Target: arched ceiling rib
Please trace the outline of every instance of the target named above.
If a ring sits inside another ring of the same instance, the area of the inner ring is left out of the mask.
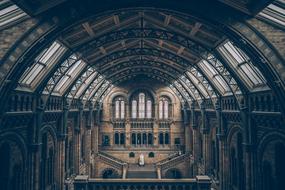
[[[214,99],[219,96],[251,90],[255,86],[247,83],[251,79],[246,77],[246,72],[250,73],[253,69],[252,76],[257,75],[253,65],[240,50],[234,47],[234,51],[238,51],[243,58],[238,58],[227,48],[229,42],[224,42],[225,36],[212,28],[196,20],[162,11],[119,11],[114,14],[100,18],[92,18],[71,27],[64,31],[58,39],[57,44],[61,45],[63,50],[55,56],[55,52],[40,54],[49,58],[38,57],[34,63],[47,72],[40,75],[43,77],[51,77],[46,84],[38,79],[33,86],[45,86],[44,91],[72,98],[93,99],[98,100],[111,85],[129,79],[138,74],[146,74],[159,80],[166,81],[170,87],[181,97],[187,101],[200,100],[207,98]],[[77,53],[77,58],[71,56],[61,64],[56,63],[62,55],[66,56],[67,49]],[[47,64],[42,63],[42,59],[52,60],[51,67],[56,65],[58,68],[53,75],[47,74],[51,70]],[[214,55],[225,58],[220,62]],[[240,80],[236,77],[244,77],[245,81]],[[224,47],[229,53],[225,54],[223,50]],[[34,64],[29,71],[35,70]],[[52,46],[45,51],[49,52]]]

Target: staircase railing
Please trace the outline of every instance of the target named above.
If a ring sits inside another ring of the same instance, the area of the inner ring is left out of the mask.
[[[169,157],[166,159],[162,160],[156,164],[157,168],[166,169],[170,168],[177,165],[178,164],[186,160],[186,159],[190,159],[190,154],[188,153],[186,154],[184,154],[173,157]]]
[[[127,163],[123,162],[123,161],[108,154],[101,152],[100,153],[99,151],[98,156],[101,160],[107,164],[108,164],[118,169],[121,169],[127,165]]]

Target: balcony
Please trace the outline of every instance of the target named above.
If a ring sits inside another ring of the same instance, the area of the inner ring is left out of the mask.
[[[132,119],[130,122],[132,130],[133,129],[152,129],[154,124],[154,119]]]
[[[96,179],[88,178],[88,176],[77,176],[74,181],[74,190],[210,190],[211,181],[208,176],[196,176],[196,178],[172,179],[149,179],[145,178],[141,179]]]

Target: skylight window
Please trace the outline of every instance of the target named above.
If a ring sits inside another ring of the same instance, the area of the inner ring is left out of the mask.
[[[224,93],[230,91],[228,84],[225,81],[222,77],[214,68],[214,67],[205,60],[203,60],[198,63],[198,64],[201,69],[207,74],[210,79],[212,79],[212,80],[214,84],[220,92]]]
[[[285,1],[283,0],[279,0],[275,1],[271,4],[266,7],[263,11],[258,14],[261,18],[265,19],[283,27],[285,27]]]
[[[41,79],[50,69],[60,58],[65,52],[66,48],[58,42],[56,40],[51,46],[42,51],[39,55],[35,60],[34,64],[27,68],[25,72],[22,76],[20,80],[20,83],[26,85],[30,87],[34,87]]]
[[[26,17],[28,17],[28,15],[10,1],[8,0],[0,0],[0,28],[12,23],[20,20]]]
[[[247,56],[243,51],[236,47],[229,41],[219,47],[218,50],[229,63],[232,68],[237,71],[237,72],[240,76],[251,88],[262,85],[266,82],[263,76],[259,70],[252,63]]]
[[[78,75],[85,65],[86,65],[84,61],[80,60],[77,61],[77,62],[72,65],[66,73],[60,80],[55,87],[54,91],[57,92],[61,93],[65,91],[68,86],[72,83],[74,78]]]
[[[186,73],[187,75],[199,90],[203,95],[204,97],[208,97],[207,92],[207,91],[203,85],[191,72],[187,71]]]
[[[95,72],[90,76],[83,82],[75,96],[76,97],[77,97],[81,96],[84,91],[85,90],[86,90],[97,74],[97,72]]]

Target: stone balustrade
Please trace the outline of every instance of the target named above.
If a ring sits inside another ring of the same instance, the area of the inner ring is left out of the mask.
[[[174,179],[97,179],[93,179],[86,176],[76,176],[74,180],[74,190],[210,190],[211,182],[210,178],[207,176],[196,176],[196,178]]]

